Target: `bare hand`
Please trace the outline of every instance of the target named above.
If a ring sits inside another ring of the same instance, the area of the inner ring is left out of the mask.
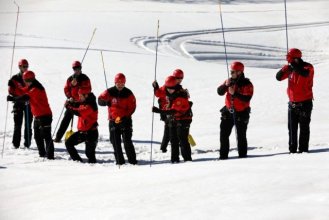
[[[230,87],[229,86],[228,91],[231,95],[234,95],[235,92],[234,87]]]

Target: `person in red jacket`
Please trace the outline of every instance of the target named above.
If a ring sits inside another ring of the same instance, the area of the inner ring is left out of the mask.
[[[154,94],[158,99],[159,108],[165,111],[168,107],[169,101],[167,96],[166,95],[166,89],[164,84],[161,88],[158,84],[156,80],[152,84],[152,85],[154,89]],[[166,115],[162,113],[160,113],[160,120],[164,121],[164,132],[161,144],[160,149],[163,153],[167,152],[167,147],[170,140],[169,129],[169,123],[168,119]],[[175,69],[172,74],[176,79],[177,86],[181,89],[182,89],[181,83],[184,77],[184,72],[180,69]],[[188,93],[187,89],[186,92]]]
[[[24,137],[24,147],[29,148],[31,143],[32,131],[31,126],[33,119],[29,102],[24,102],[14,101],[13,109],[14,121],[14,130],[12,142],[13,145],[16,149],[19,148],[21,140],[21,130],[23,121],[23,117],[25,122]],[[27,70],[29,65],[27,59],[21,59],[18,64],[20,72],[13,76],[11,78],[8,82],[8,92],[10,96],[16,97],[20,96],[24,94],[24,90],[25,84],[22,75]]]
[[[79,96],[78,92],[80,88],[85,88],[90,90],[91,92],[91,85],[90,80],[87,75],[83,74],[81,69],[82,69],[81,63],[78,61],[74,61],[72,64],[72,68],[74,72],[67,80],[66,83],[64,87],[64,91],[65,95],[70,102],[79,102]],[[70,123],[73,119],[74,116],[71,111],[66,110],[65,113],[55,137],[54,142],[58,143],[62,141],[61,140]]]
[[[313,93],[312,89],[313,85],[314,70],[313,66],[309,63],[305,62],[301,59],[302,53],[299,49],[293,48],[288,51],[286,58],[288,64],[283,66],[276,75],[276,79],[280,81],[288,79],[288,84],[287,93],[289,98],[288,113],[289,146],[290,153],[296,153],[298,146],[298,138],[297,134],[299,125],[300,129],[299,140],[299,146],[298,153],[308,152],[309,148],[310,130],[310,126],[311,116],[313,105]]]
[[[134,146],[132,142],[132,120],[131,115],[135,112],[136,106],[136,100],[134,95],[131,90],[125,87],[126,79],[125,75],[119,72],[115,77],[114,82],[116,85],[104,91],[98,98],[98,104],[101,106],[108,106],[108,115],[110,135],[110,140],[114,148],[114,153],[117,165],[121,165],[125,163],[121,145],[121,135],[122,137],[124,146],[127,157],[129,163],[134,165],[137,164],[136,155]]]
[[[71,102],[67,101],[65,105],[68,111],[77,116],[78,116],[78,126],[77,124],[78,131],[72,134],[65,142],[66,147],[73,161],[78,161],[83,162],[76,149],[74,146],[79,144],[85,141],[85,152],[89,163],[96,163],[95,149],[96,149],[98,141],[98,135],[99,137],[97,126],[98,128],[97,118],[98,120],[98,109],[95,94],[91,93],[90,89],[85,87],[86,88],[80,88],[78,91],[80,98],[79,102]]]
[[[253,95],[253,86],[249,79],[245,78],[244,71],[244,65],[240,62],[233,62],[230,67],[231,71],[231,78],[227,79],[223,84],[218,87],[217,92],[221,96],[226,94],[225,101],[225,106],[221,110],[220,138],[220,158],[221,160],[229,158],[228,157],[230,147],[229,138],[233,127],[235,126],[236,130],[238,150],[239,157],[242,158],[247,157],[247,151],[248,147],[246,134],[249,121],[250,109],[250,101]]]
[[[168,122],[171,146],[171,163],[180,163],[179,154],[179,146],[181,149],[181,153],[184,161],[192,161],[191,152],[191,148],[188,139],[190,125],[192,121],[192,112],[191,110],[192,102],[189,102],[187,92],[178,85],[175,76],[167,76],[165,83],[166,95],[169,101],[166,109],[160,109],[154,106],[153,105],[152,112],[158,113],[166,115]]]
[[[30,101],[32,115],[34,116],[34,136],[35,140],[39,153],[39,157],[46,157],[49,159],[54,159],[54,148],[53,141],[51,137],[52,112],[49,105],[47,95],[45,90],[41,83],[37,80],[36,80],[34,72],[30,71],[25,71],[23,74],[23,79],[26,85],[24,89],[24,95],[16,97],[12,97],[12,100],[17,101]]]

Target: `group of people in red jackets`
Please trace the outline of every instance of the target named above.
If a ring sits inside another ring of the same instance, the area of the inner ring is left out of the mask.
[[[83,162],[75,147],[84,141],[86,147],[85,152],[89,163],[96,163],[95,151],[98,141],[98,106],[107,106],[108,110],[110,141],[114,149],[114,156],[118,165],[126,164],[121,144],[123,143],[125,152],[129,163],[134,165],[138,163],[134,146],[132,140],[132,116],[136,108],[136,99],[132,91],[125,86],[126,78],[124,74],[118,73],[114,80],[114,86],[107,89],[96,98],[92,91],[91,83],[87,75],[82,73],[82,67],[80,61],[74,61],[72,65],[73,73],[67,80],[64,87],[64,92],[67,98],[65,105],[66,111],[53,141],[51,133],[52,113],[49,105],[45,89],[35,76],[34,72],[28,70],[28,60],[22,59],[18,64],[20,72],[12,77],[8,83],[8,92],[7,101],[13,101],[14,125],[13,146],[18,149],[20,145],[23,116],[25,121],[24,146],[29,148],[31,144],[32,131],[31,127],[33,115],[34,138],[39,152],[39,156],[54,159],[54,142],[59,143],[68,127],[74,116],[78,116],[78,131],[69,136],[65,141],[66,148],[72,160]],[[159,107],[153,106],[152,111],[160,114],[160,118],[164,123],[164,132],[161,147],[162,152],[167,152],[168,143],[171,142],[171,163],[180,163],[180,153],[185,161],[192,161],[191,148],[188,137],[193,115],[192,110],[192,103],[187,89],[183,88],[181,84],[185,73],[180,69],[176,69],[171,75],[166,78],[164,85],[160,87],[157,81],[153,81],[154,94],[158,99]],[[277,81],[288,79],[287,93],[289,98],[288,113],[289,149],[290,153],[299,153],[308,152],[309,146],[311,113],[313,105],[313,95],[312,91],[314,70],[312,65],[302,60],[302,53],[298,48],[293,48],[288,51],[286,58],[288,64],[283,66],[276,75]],[[228,158],[230,148],[229,137],[234,126],[236,131],[238,154],[240,158],[248,157],[247,131],[250,115],[250,103],[254,90],[253,85],[249,79],[245,77],[243,62],[233,62],[230,67],[232,76],[226,80],[216,89],[219,96],[225,95],[225,106],[221,109],[220,136],[220,161]],[[298,125],[300,130],[298,143]]]

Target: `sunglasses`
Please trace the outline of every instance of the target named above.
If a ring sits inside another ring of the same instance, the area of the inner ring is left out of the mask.
[[[175,90],[175,87],[166,87],[166,89],[171,90]]]
[[[26,69],[28,68],[28,65],[22,65],[24,66],[19,66]]]
[[[76,70],[81,70],[81,67],[74,67],[71,69]]]
[[[176,77],[177,80],[184,79],[181,77]]]

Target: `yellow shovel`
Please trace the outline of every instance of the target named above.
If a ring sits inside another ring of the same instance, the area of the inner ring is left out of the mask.
[[[71,129],[65,133],[64,141],[65,139],[65,141],[69,139],[72,134],[74,133],[72,129],[73,125],[73,121],[74,117],[73,115],[71,122]]]
[[[69,139],[72,134],[74,133],[73,130],[70,130],[66,132],[65,135],[64,139],[65,141]]]
[[[188,136],[188,141],[192,147],[196,146],[196,143],[194,139],[190,133]]]

